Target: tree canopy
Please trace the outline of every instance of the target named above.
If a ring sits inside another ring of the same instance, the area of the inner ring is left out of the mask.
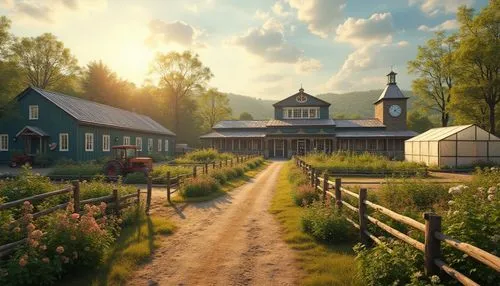
[[[202,130],[206,132],[210,131],[215,124],[221,120],[228,119],[230,118],[232,113],[229,104],[229,100],[225,94],[220,92],[216,88],[212,88],[204,92],[200,95],[198,99],[198,107],[200,118],[202,121]]]
[[[239,117],[239,120],[253,120],[253,116],[250,113],[246,112],[242,112]]]

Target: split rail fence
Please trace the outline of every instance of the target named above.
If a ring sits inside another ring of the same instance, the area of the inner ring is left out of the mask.
[[[322,193],[322,199],[325,203],[329,198],[335,200],[335,205],[339,210],[346,209],[359,217],[357,222],[345,215],[343,215],[353,226],[359,230],[360,240],[365,246],[370,246],[372,241],[378,244],[385,246],[383,242],[368,230],[368,224],[371,223],[400,240],[410,245],[424,253],[424,269],[427,276],[438,275],[444,272],[464,285],[480,285],[475,282],[449,265],[444,262],[442,257],[441,242],[447,244],[500,273],[500,258],[490,253],[470,244],[458,240],[441,233],[441,216],[431,213],[424,213],[425,224],[419,222],[409,217],[404,216],[384,207],[367,200],[367,190],[363,187],[358,194],[343,188],[341,179],[337,178],[333,181],[329,180],[328,174],[322,174],[299,158],[295,158],[296,165],[301,168],[310,180],[311,185]],[[369,208],[405,225],[424,233],[425,241],[423,243],[397,230],[368,214],[368,208]],[[358,201],[358,206],[356,207],[341,198],[345,195]],[[386,249],[391,252],[389,248]]]
[[[31,203],[45,200],[54,197],[62,195],[67,195],[68,201],[37,212],[32,214],[35,220],[39,218],[50,214],[58,210],[65,209],[69,204],[72,199],[74,206],[74,210],[77,214],[82,212],[82,207],[87,204],[99,204],[103,202],[107,203],[108,209],[112,210],[113,214],[119,215],[121,210],[130,206],[140,204],[140,192],[139,188],[135,193],[120,196],[118,189],[113,189],[111,195],[80,200],[80,185],[79,181],[73,181],[71,186],[58,190],[24,198],[18,200],[0,204],[0,211],[2,211],[17,208],[27,201]],[[0,258],[6,256],[14,251],[17,246],[21,245],[27,241],[27,237],[20,240],[6,244],[0,246]],[[10,224],[13,228],[19,220],[18,219]]]

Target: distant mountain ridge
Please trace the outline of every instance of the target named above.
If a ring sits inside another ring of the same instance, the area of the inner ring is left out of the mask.
[[[331,93],[320,94],[314,96],[331,103],[330,112],[334,118],[342,117],[347,118],[354,118],[358,117],[365,118],[374,118],[374,112],[373,104],[379,97],[383,90],[377,90],[361,91],[337,94]],[[274,115],[274,110],[272,105],[279,100],[267,100],[255,98],[254,97],[228,93],[229,103],[233,113],[233,117],[237,119],[242,112],[247,112],[251,114],[254,119],[271,119]],[[408,103],[408,109],[410,109],[413,101],[413,92],[406,90],[402,90],[403,94],[409,98]]]

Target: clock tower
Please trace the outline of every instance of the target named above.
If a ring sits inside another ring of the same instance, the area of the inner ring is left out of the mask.
[[[399,88],[396,83],[396,73],[392,70],[388,75],[387,73],[388,82],[386,87],[375,103],[374,101],[375,109],[375,118],[382,122],[386,126],[386,130],[390,131],[407,130],[407,126],[406,122],[407,118],[407,101],[408,97],[405,97]]]

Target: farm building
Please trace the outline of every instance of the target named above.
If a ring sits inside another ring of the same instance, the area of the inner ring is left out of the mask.
[[[386,87],[374,104],[374,118],[358,119],[335,119],[330,117],[330,108],[331,104],[305,92],[302,88],[296,93],[274,104],[274,119],[268,120],[225,120],[214,125],[211,132],[200,137],[205,146],[216,148],[221,151],[263,154],[266,157],[281,157],[288,158],[294,155],[302,155],[309,152],[322,152],[329,153],[337,151],[364,152],[375,153],[402,160],[404,156],[404,141],[418,134],[407,129],[406,119],[407,115],[407,98],[401,91],[396,83],[396,74],[392,71],[387,75],[388,81]]]
[[[155,153],[163,155],[174,155],[175,149],[175,134],[147,116],[102,104],[70,96],[33,87],[28,87],[15,98],[15,110],[7,115],[0,119],[0,162],[9,162],[14,154],[25,154],[35,158],[43,157],[55,160],[64,158],[79,161],[91,160],[112,155],[111,147],[117,145],[138,145],[141,156]]]
[[[475,125],[462,125],[430,129],[424,133],[405,141],[405,160],[413,162],[422,162],[428,165],[434,165],[442,167],[450,167],[469,166],[479,162],[489,162],[500,163],[500,139],[494,135]]]

